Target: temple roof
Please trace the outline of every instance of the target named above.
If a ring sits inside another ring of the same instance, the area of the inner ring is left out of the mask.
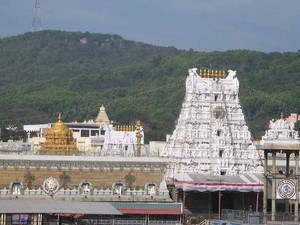
[[[266,131],[264,136],[262,136],[262,140],[261,143],[262,145],[260,149],[265,149],[265,150],[269,149],[288,150],[299,150],[300,148],[300,141],[299,132],[294,129],[294,122],[289,122],[283,118],[283,114],[282,112],[281,117],[281,118],[276,120],[272,119],[269,124],[269,129]]]
[[[105,109],[106,108],[102,105],[99,110],[99,112],[95,120],[95,122],[101,125],[109,125],[110,123],[110,121],[106,113]]]
[[[61,132],[64,133],[68,133],[70,131],[68,127],[69,126],[67,126],[63,123],[61,119],[61,115],[59,115],[58,120],[51,128],[49,128],[48,132],[51,133],[49,132],[53,133],[57,133]]]
[[[61,115],[59,115],[58,120],[55,124],[51,125],[53,126],[47,130],[46,133],[45,138],[46,136],[46,140],[42,145],[40,151],[39,149],[39,154],[44,155],[73,155],[78,153],[77,150],[76,144],[74,141],[73,135],[73,131],[69,129],[67,125],[63,123],[61,119]]]
[[[66,201],[32,200],[4,200],[0,199],[0,213],[57,213],[80,214],[86,214],[90,215],[92,214],[99,215],[97,214],[108,215],[118,215],[123,214],[109,203],[103,202],[84,202]]]

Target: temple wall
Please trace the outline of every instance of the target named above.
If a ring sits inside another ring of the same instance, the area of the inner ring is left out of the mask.
[[[106,170],[72,170],[41,169],[37,170],[33,169],[26,169],[4,168],[0,168],[0,188],[9,187],[10,183],[17,180],[22,182],[26,189],[27,183],[25,180],[25,175],[29,172],[36,177],[32,185],[37,188],[42,186],[43,182],[49,177],[52,176],[60,182],[60,176],[64,173],[70,177],[70,182],[68,182],[68,187],[71,188],[78,186],[81,182],[86,181],[90,182],[93,187],[106,188],[111,188],[114,182],[121,181],[126,187],[128,184],[126,181],[125,176],[130,173],[135,179],[131,187],[144,187],[146,183],[152,182],[158,185],[162,180],[164,173],[160,170],[146,170],[142,171],[140,170],[120,169],[111,171],[110,169]]]

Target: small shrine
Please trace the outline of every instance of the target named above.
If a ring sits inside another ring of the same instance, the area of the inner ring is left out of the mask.
[[[46,141],[43,143],[39,152],[40,155],[77,155],[78,153],[77,147],[73,137],[73,131],[68,128],[62,121],[61,119],[61,115],[59,115],[58,120],[54,125],[46,131]]]
[[[263,210],[266,215],[268,211],[271,207],[271,220],[276,221],[276,214],[277,210],[280,210],[280,206],[284,203],[285,213],[294,212],[295,221],[298,221],[299,213],[299,163],[300,141],[299,133],[294,128],[294,123],[285,120],[282,112],[280,120],[270,120],[269,129],[262,138],[260,149],[264,151],[264,175],[265,173],[264,187]],[[269,165],[269,161],[271,161],[271,165]]]

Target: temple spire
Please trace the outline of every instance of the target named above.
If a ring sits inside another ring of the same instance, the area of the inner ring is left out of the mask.
[[[102,125],[109,125],[110,123],[110,121],[106,113],[105,109],[106,108],[102,105],[99,110],[99,112],[95,120],[96,123]]]

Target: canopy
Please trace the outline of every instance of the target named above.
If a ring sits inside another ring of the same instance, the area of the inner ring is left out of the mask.
[[[174,177],[174,184],[176,188],[186,191],[212,192],[219,191],[228,191],[249,192],[263,192],[263,174],[257,174],[225,175],[221,175],[217,176],[208,174],[203,174],[193,173],[191,174],[176,174]]]

